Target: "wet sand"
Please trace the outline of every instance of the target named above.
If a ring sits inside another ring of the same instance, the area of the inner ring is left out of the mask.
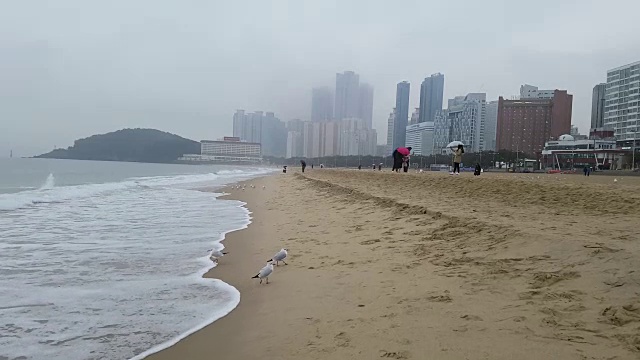
[[[229,253],[207,276],[218,277],[241,290],[241,304],[229,315],[149,359],[377,359],[633,359],[640,358],[640,234],[640,178],[599,176],[487,173],[477,178],[468,173],[453,177],[443,173],[399,174],[366,170],[315,170],[303,174],[280,174],[252,181],[256,189],[230,190],[232,197],[247,202],[255,220],[247,229],[228,234],[225,244]],[[268,285],[260,285],[251,278],[281,246],[290,248],[289,265],[277,267]]]

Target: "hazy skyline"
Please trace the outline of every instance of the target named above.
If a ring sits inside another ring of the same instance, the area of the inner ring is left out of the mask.
[[[272,111],[284,122],[294,118],[310,120],[312,87],[335,86],[336,73],[352,70],[375,89],[373,125],[378,131],[378,139],[385,139],[387,117],[395,104],[396,83],[406,80],[417,90],[424,78],[439,71],[445,75],[445,99],[473,92],[487,92],[487,100],[517,95],[521,84],[529,83],[544,89],[565,89],[574,96],[572,121],[585,133],[590,123],[592,88],[606,79],[606,70],[640,60],[640,25],[637,21],[640,3],[633,0],[592,1],[564,0],[538,0],[535,5],[504,0],[472,1],[397,1],[254,1],[246,2],[180,1],[0,0],[0,157],[6,157],[12,148],[16,156],[27,156],[71,145],[75,139],[128,127],[145,127],[168,131],[195,140],[219,138],[232,133],[232,119],[236,109]],[[419,91],[411,91],[410,109],[417,107]]]

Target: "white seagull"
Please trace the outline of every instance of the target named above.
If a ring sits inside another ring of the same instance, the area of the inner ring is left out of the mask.
[[[266,186],[263,185],[262,188],[263,190],[266,189]]]
[[[276,266],[278,266],[278,264],[281,260],[286,266],[288,264],[283,260],[287,258],[288,252],[287,254],[288,249],[284,248],[283,248],[273,256],[269,261],[274,261],[276,262]]]
[[[229,253],[218,250],[211,249],[207,251],[210,251],[210,259],[216,263],[218,263],[218,259]]]
[[[269,275],[274,271],[273,265],[271,261],[269,261],[266,266],[265,266],[254,276],[251,278],[259,278],[260,280],[260,284],[262,284],[262,279],[266,279],[266,284],[268,284],[268,279]]]

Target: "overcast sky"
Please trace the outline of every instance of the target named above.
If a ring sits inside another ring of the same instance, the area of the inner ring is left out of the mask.
[[[516,95],[521,84],[528,83],[547,89],[566,89],[574,95],[573,122],[585,133],[589,127],[592,86],[606,80],[606,69],[640,60],[640,0],[547,0],[525,1],[501,0],[416,1],[354,0],[285,1],[143,0],[0,0],[0,157],[8,156],[9,148],[21,157],[72,145],[74,139],[128,127],[151,127],[197,140],[217,138],[231,134],[234,109],[274,111],[281,120],[310,117],[310,89],[315,86],[335,86],[335,73],[351,69],[374,86],[374,122],[380,144],[385,141],[387,116],[395,103],[395,84],[405,79],[411,83],[411,108],[418,106],[419,86],[424,77],[436,72],[445,73],[445,99],[471,92],[486,92],[489,100]]]

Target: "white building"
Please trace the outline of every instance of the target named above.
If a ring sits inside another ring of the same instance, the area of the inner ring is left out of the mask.
[[[201,140],[201,155],[224,155],[261,157],[261,145],[257,143],[251,143],[234,140],[230,141],[224,140],[221,141]]]
[[[604,127],[613,130],[617,141],[630,143],[640,138],[640,96],[640,61],[613,69],[607,71],[607,79],[605,99]]]
[[[287,138],[287,147],[286,158],[300,157],[304,156],[303,139],[303,133],[299,131],[289,131]]]
[[[353,118],[340,121],[340,134],[339,138],[340,142],[339,150],[339,154],[343,156],[350,156],[359,155],[363,156],[376,154],[377,138],[377,132],[373,129],[369,129],[365,121],[361,119]]]
[[[406,147],[412,147],[412,152],[416,155],[433,155],[434,151],[434,122],[424,122],[406,126]]]
[[[542,90],[538,89],[538,87],[526,84],[525,85],[521,85],[520,90],[520,99],[553,99],[555,90]]]
[[[387,136],[387,140],[386,145],[387,143],[386,155],[390,155],[393,151],[393,137],[395,118],[395,107],[392,112],[390,114],[388,119]]]
[[[453,141],[461,141],[465,146],[466,151],[471,152],[475,152],[484,151],[485,144],[484,143],[486,110],[486,93],[471,93],[464,96],[459,96],[449,100],[447,109],[436,113],[436,118],[434,122],[434,148],[439,152],[446,150],[446,146]]]
[[[498,101],[491,101],[486,104],[486,115],[484,125],[484,151],[496,151],[497,122],[498,112]]]

